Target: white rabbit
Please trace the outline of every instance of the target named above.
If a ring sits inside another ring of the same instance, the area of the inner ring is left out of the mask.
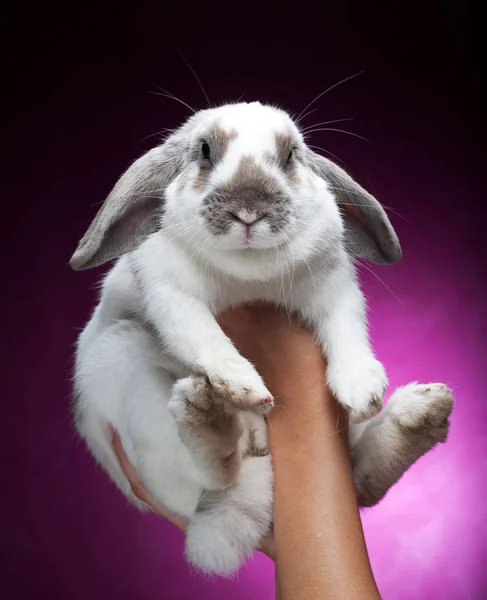
[[[280,109],[256,102],[231,104],[198,112],[157,147],[138,159],[117,182],[70,260],[74,270],[87,269],[119,258],[104,281],[100,300],[78,341],[75,372],[75,406],[77,427],[92,452],[126,496],[143,509],[129,487],[112,450],[106,423],[112,423],[150,493],[169,509],[189,520],[185,549],[190,562],[204,572],[228,575],[237,570],[272,524],[272,471],[263,416],[273,405],[273,398],[253,365],[241,356],[218,325],[214,316],[230,306],[261,298],[296,312],[310,326],[328,358],[328,385],[351,415],[350,438],[358,500],[362,507],[377,503],[410,465],[437,443],[446,441],[452,404],[451,392],[442,384],[412,385],[397,389],[382,412],[382,400],[387,383],[385,370],[375,357],[368,338],[363,297],[354,271],[353,254],[377,263],[394,263],[402,257],[398,239],[381,205],[335,164],[311,151],[290,116]]]

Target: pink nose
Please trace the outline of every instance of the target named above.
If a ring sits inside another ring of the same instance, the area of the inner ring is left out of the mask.
[[[232,212],[230,210],[229,215],[236,221],[238,221],[244,224],[248,227],[265,218],[265,214],[258,215],[255,213],[250,213],[246,211]]]

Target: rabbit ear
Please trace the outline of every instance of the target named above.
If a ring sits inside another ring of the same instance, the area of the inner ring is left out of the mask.
[[[314,173],[326,181],[330,186],[332,192],[335,196],[345,222],[346,230],[345,238],[348,251],[355,255],[360,256],[375,264],[392,264],[398,262],[403,256],[398,238],[384,210],[378,201],[358,184],[342,169],[328,159],[307,149],[307,158],[310,166]]]
[[[159,229],[163,210],[164,191],[167,186],[178,173],[181,160],[180,146],[169,140],[164,144],[151,150],[133,163],[131,167],[120,178],[100,209],[98,213],[80,242],[70,261],[70,266],[75,270],[82,270],[96,267],[135,249],[147,237]]]

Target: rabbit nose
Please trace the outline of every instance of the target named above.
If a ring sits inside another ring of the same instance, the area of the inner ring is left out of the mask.
[[[268,215],[264,214],[266,213],[258,214],[254,212],[250,212],[245,210],[237,211],[229,211],[229,214],[233,220],[238,221],[246,225],[246,226],[250,226],[263,219]]]

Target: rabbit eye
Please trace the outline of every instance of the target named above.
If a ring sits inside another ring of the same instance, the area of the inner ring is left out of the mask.
[[[296,156],[296,149],[295,147],[291,147],[288,151],[284,160],[284,166],[285,168],[290,166],[294,161]]]
[[[209,144],[207,142],[203,142],[201,146],[201,151],[203,159],[209,160],[211,157],[211,153]]]

